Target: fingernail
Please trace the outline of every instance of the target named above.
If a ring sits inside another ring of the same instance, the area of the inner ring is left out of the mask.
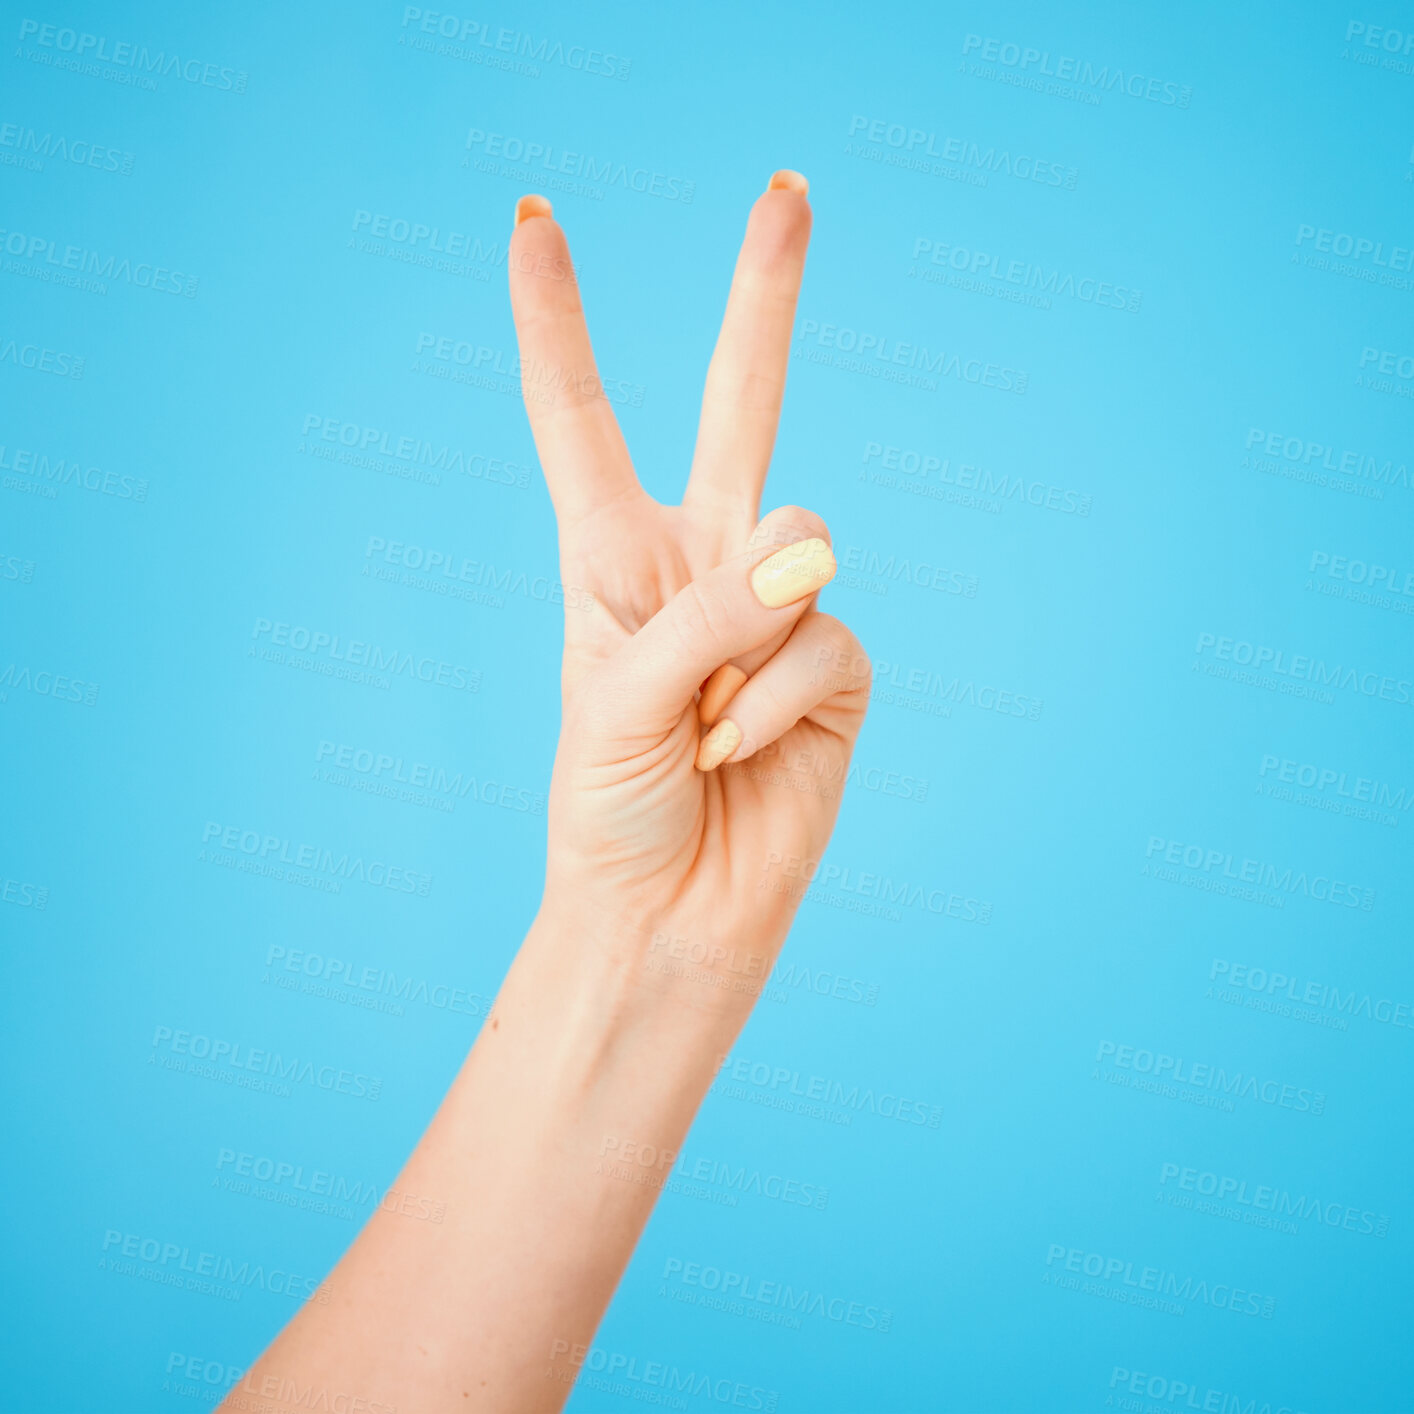
[[[714,770],[728,758],[741,742],[742,736],[740,728],[729,719],[721,719],[700,742],[695,763],[697,770],[705,773]]]
[[[711,727],[747,679],[747,674],[734,664],[727,663],[714,671],[703,686],[698,704],[699,721],[703,726]]]
[[[808,179],[802,173],[789,169],[783,169],[774,173],[768,184],[768,190],[784,190],[793,192],[803,196],[808,195],[809,187]]]
[[[553,213],[552,203],[545,197],[538,194],[527,194],[518,199],[515,210],[515,222],[517,226],[523,221],[532,217],[551,217]]]
[[[829,545],[822,538],[811,538],[791,545],[775,553],[755,567],[751,575],[751,586],[759,601],[766,607],[783,607],[794,603],[821,588],[833,578],[837,565]]]

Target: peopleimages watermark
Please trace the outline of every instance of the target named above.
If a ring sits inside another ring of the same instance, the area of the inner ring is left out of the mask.
[[[1363,1235],[1388,1236],[1390,1216],[1338,1202],[1324,1200],[1314,1194],[1292,1194],[1288,1189],[1165,1161],[1160,1170],[1160,1190],[1167,1189],[1171,1182],[1177,1191],[1215,1200],[1217,1204],[1235,1204],[1250,1225],[1271,1227],[1289,1218],[1315,1219],[1324,1225]]]
[[[394,1184],[382,1186],[369,1181],[353,1180],[327,1170],[222,1146],[218,1151],[215,1169],[220,1178],[212,1179],[229,1192],[257,1197],[301,1210],[353,1220],[361,1207],[377,1208],[387,1213],[441,1225],[446,1215],[447,1203],[401,1190]]]
[[[1414,353],[1400,353],[1390,350],[1384,350],[1371,346],[1363,346],[1359,360],[1359,368],[1365,376],[1369,377],[1376,373],[1386,377],[1396,377],[1405,383],[1414,383]]]
[[[127,176],[132,173],[135,159],[132,153],[85,138],[76,138],[51,131],[42,133],[22,123],[6,122],[0,125],[0,161],[38,171],[43,170],[45,160],[50,158],[84,168]]]
[[[1321,805],[1332,812],[1361,817],[1381,818],[1381,812],[1408,811],[1414,804],[1414,790],[1407,786],[1393,786],[1389,782],[1341,769],[1265,753],[1261,758],[1258,790],[1263,793],[1273,793],[1276,786],[1295,786],[1314,793],[1315,798],[1325,797]],[[1289,792],[1289,796],[1302,803],[1302,799]],[[1343,808],[1339,800],[1348,802]]]
[[[17,583],[28,584],[33,581],[37,565],[35,561],[16,555],[7,554],[0,549],[0,581],[8,581]]]
[[[114,1266],[119,1258],[132,1259],[156,1266],[174,1279],[156,1278],[161,1283],[200,1289],[192,1283],[204,1278],[215,1284],[224,1284],[234,1292],[232,1299],[239,1299],[240,1289],[258,1289],[300,1301],[316,1297],[323,1305],[328,1299],[328,1288],[320,1288],[318,1277],[304,1277],[277,1267],[266,1268],[261,1262],[254,1264],[207,1251],[195,1251],[188,1245],[109,1228],[102,1239],[100,1267]],[[182,1274],[188,1275],[194,1281],[182,1281]]]
[[[1235,1393],[1196,1381],[1175,1378],[1114,1365],[1109,1382],[1109,1390],[1147,1398],[1177,1411],[1199,1411],[1203,1414],[1305,1414],[1305,1412],[1284,1403],[1242,1397]],[[1136,1400],[1129,1401],[1112,1394],[1108,1402],[1127,1414],[1131,1411],[1147,1414],[1156,1406],[1145,1407]]]
[[[1323,689],[1335,689],[1404,706],[1414,705],[1414,681],[1373,670],[1326,660],[1306,654],[1289,654],[1286,650],[1229,636],[1204,631],[1199,633],[1194,651],[1201,662],[1211,655],[1210,661],[1249,669],[1256,685],[1265,685],[1261,677],[1296,696],[1309,696]],[[1234,674],[1234,680],[1245,681],[1242,674]],[[1327,692],[1325,700],[1333,700]]]
[[[557,1338],[552,1342],[549,1367],[545,1371],[546,1378],[679,1411],[688,1410],[687,1398],[707,1398],[717,1403],[762,1414],[774,1414],[779,1402],[779,1391],[723,1376],[720,1370],[711,1373],[697,1368],[682,1370],[673,1360],[649,1359],[636,1355]]]
[[[1399,1029],[1414,1029],[1414,1002],[1381,997],[1353,988],[1343,992],[1339,986],[1314,979],[1304,979],[1286,972],[1228,959],[1213,959],[1208,981],[1249,992],[1262,999],[1293,1003],[1316,1012],[1335,1016],[1343,1020],[1363,1016],[1376,1023]]]
[[[529,485],[530,468],[525,465],[473,453],[449,442],[435,442],[413,435],[394,435],[384,429],[316,414],[306,414],[300,432],[315,451],[320,443],[328,445],[327,460],[339,455],[335,448],[349,455],[343,459],[349,464],[381,470],[378,458],[390,458],[398,465],[397,473],[404,478],[440,484],[440,474],[455,472],[491,483],[523,488]]]
[[[1291,263],[1313,270],[1325,271],[1348,279],[1406,292],[1414,290],[1414,262],[1414,247],[1392,246],[1387,249],[1384,239],[1302,223],[1298,227]]]
[[[550,405],[563,393],[582,398],[600,398],[622,406],[643,407],[647,388],[622,378],[602,376],[597,370],[567,366],[505,350],[452,335],[441,335],[423,330],[417,334],[413,370],[470,386],[511,393],[517,398]]]
[[[1408,271],[1414,269],[1414,247],[1393,246],[1386,252],[1384,241],[1373,238],[1302,223],[1298,227],[1296,243],[1300,247],[1310,240],[1316,250],[1360,262],[1368,258],[1372,265],[1396,271]]]
[[[930,667],[901,664],[881,659],[875,661],[870,701],[928,712],[934,715],[951,716],[953,706],[968,706],[1003,717],[1035,722],[1040,718],[1044,705],[1043,698],[1002,687],[999,683],[937,671]]]
[[[42,912],[47,906],[49,895],[49,887],[0,875],[0,903],[22,908],[31,908]]]
[[[1191,86],[1144,75],[1119,65],[1097,66],[1089,60],[1060,55],[1053,57],[1050,51],[969,32],[963,41],[962,56],[975,54],[985,62],[998,64],[1028,77],[1039,91],[1049,91],[1038,81],[1044,77],[1099,93],[1117,94],[1165,106],[1189,108],[1192,94]]]
[[[870,441],[865,444],[859,480],[997,514],[1008,501],[1081,517],[1090,517],[1093,499],[1090,494],[1005,472],[999,475],[979,465],[928,452]]]
[[[242,1376],[240,1387],[227,1395],[229,1408],[254,1414],[285,1414],[292,1408],[306,1408],[313,1414],[393,1414],[400,1414],[397,1407],[335,1385],[313,1383],[306,1375],[269,1372],[258,1376],[254,1370]]]
[[[1348,41],[1358,39],[1365,47],[1408,56],[1414,54],[1414,30],[1403,31],[1378,25],[1372,25],[1362,21],[1351,20],[1347,26],[1344,38]]]
[[[818,794],[827,799],[836,799],[847,782],[852,789],[920,805],[926,803],[930,781],[926,776],[854,757],[847,764],[832,754],[808,747],[784,746],[778,741],[762,748],[752,759],[749,778],[801,793]]]
[[[979,582],[977,575],[966,571],[932,563],[927,558],[915,560],[891,551],[884,553],[872,547],[853,544],[838,544],[834,547],[839,570],[833,582],[838,586],[852,588],[879,595],[887,594],[891,583],[912,585],[937,592],[971,599],[977,597]]]
[[[944,279],[958,288],[996,294],[1008,300],[1050,308],[1052,298],[1067,298],[1105,308],[1137,312],[1142,305],[1142,292],[1098,277],[1079,276],[1024,259],[1004,259],[996,254],[947,241],[918,237],[913,241],[911,275],[931,283]],[[992,289],[984,282],[998,281],[1000,288]]]
[[[461,691],[479,692],[481,676],[479,670],[397,648],[382,647],[356,639],[348,640],[337,634],[261,617],[256,620],[251,637],[262,643],[260,656],[270,656],[270,661],[299,663],[282,653],[272,654],[265,644],[307,655],[310,662],[329,669],[335,663],[363,670],[361,677],[371,674],[400,677]]]
[[[1390,396],[1400,400],[1414,401],[1414,354],[1385,350],[1366,345],[1361,351],[1353,386],[1381,395]],[[1414,146],[1411,146],[1410,160],[1405,181],[1414,185]]]
[[[216,850],[243,855],[266,866],[280,865],[326,878],[333,882],[361,882],[376,888],[428,897],[432,881],[431,875],[376,859],[365,859],[361,854],[335,850],[250,828],[207,820],[202,832],[202,844]]]
[[[1302,895],[1319,902],[1368,912],[1373,910],[1376,896],[1373,889],[1318,873],[1313,874],[1249,857],[1234,856],[1230,851],[1150,835],[1145,856],[1151,863],[1183,868],[1200,876],[1206,881],[1220,881],[1262,889],[1272,889],[1291,896]]]
[[[1408,75],[1414,72],[1414,29],[1402,30],[1358,20],[1350,20],[1345,31],[1346,45],[1340,56],[1366,67],[1376,67]]]
[[[1251,426],[1245,436],[1245,447],[1249,454],[1257,450],[1277,463],[1286,463],[1295,474],[1292,479],[1307,480],[1320,485],[1339,485],[1343,482],[1354,488],[1363,481],[1371,485],[1359,488],[1360,493],[1382,499],[1384,486],[1410,488],[1411,483],[1407,464],[1366,452],[1347,449],[1337,449],[1334,445]]]
[[[382,1079],[328,1064],[320,1065],[297,1056],[287,1059],[278,1051],[246,1047],[241,1043],[160,1024],[155,1027],[152,1040],[153,1054],[148,1063],[154,1063],[157,1052],[165,1052],[164,1059],[178,1062],[162,1067],[220,1079],[227,1073],[238,1087],[289,1094],[288,1081],[375,1102],[381,1096]],[[178,1057],[210,1064],[192,1067]],[[274,1077],[273,1082],[255,1081],[255,1077]],[[216,1072],[216,1067],[226,1067],[224,1074]]]
[[[1193,1301],[1231,1314],[1271,1319],[1275,1310],[1275,1298],[1224,1283],[1209,1283],[1206,1279],[1183,1276],[1159,1267],[1141,1266],[1136,1277],[1134,1261],[1052,1243],[1047,1249],[1046,1265],[1049,1270],[1061,1262],[1060,1271],[1043,1273],[1043,1279],[1054,1279],[1064,1273],[1077,1273],[1104,1283],[1107,1288],[1092,1292],[1139,1305],[1155,1305],[1155,1300],[1144,1298],[1151,1292],[1162,1310],[1164,1297],[1178,1301]],[[1177,1307],[1171,1314],[1182,1314],[1182,1307]]]
[[[77,458],[68,459],[19,447],[0,444],[0,472],[10,472],[56,486],[71,485],[100,494],[126,500],[146,501],[149,488],[148,480],[112,470],[104,471],[96,467],[84,467]]]
[[[68,702],[91,706],[96,705],[101,688],[100,684],[45,669],[32,669],[30,665],[12,663],[6,665],[0,673],[0,702],[8,702],[10,690],[23,691],[58,702]]]
[[[601,1142],[596,1174],[686,1196],[711,1196],[724,1201],[726,1206],[736,1206],[739,1196],[751,1194],[790,1206],[824,1210],[828,1204],[829,1191],[826,1186],[783,1174],[765,1171],[749,1163],[738,1163],[706,1155],[687,1156],[675,1150],[608,1133]],[[713,1186],[726,1191],[718,1195],[708,1195],[698,1184]]]
[[[1095,1058],[1096,1066],[1109,1065],[1121,1070],[1149,1077],[1167,1087],[1187,1087],[1190,1092],[1208,1091],[1223,1096],[1252,1099],[1264,1104],[1319,1116],[1325,1113],[1326,1093],[1237,1070],[1229,1072],[1225,1067],[1208,1062],[1186,1062],[1183,1057],[1106,1040],[1100,1042]]]
[[[359,965],[348,960],[271,943],[267,948],[264,965],[267,970],[261,981],[273,980],[278,984],[287,983],[292,989],[299,984],[293,979],[306,978],[305,992],[341,997],[343,987],[355,994],[368,993],[368,998],[353,997],[370,1010],[388,1010],[403,1015],[402,1003],[419,1003],[433,1009],[473,1017],[485,1016],[490,1010],[490,998],[474,990],[441,982],[429,982],[426,978],[374,965]],[[386,1008],[377,1000],[388,996],[397,1000]]]
[[[806,317],[801,323],[794,356],[812,363],[828,366],[928,391],[937,391],[939,377],[1022,396],[1027,392],[1030,375],[999,361],[943,349],[936,350],[875,331],[861,331]]]
[[[0,364],[8,364],[62,378],[81,379],[85,374],[87,356],[6,337],[0,336]]]
[[[1002,175],[1052,188],[1075,190],[1079,173],[1074,167],[1027,152],[1013,153],[1010,149],[877,118],[854,114],[850,120],[846,153],[902,169],[959,180],[969,185],[986,186],[991,175]]]
[[[180,54],[159,50],[154,53],[146,45],[124,40],[112,41],[107,37],[25,18],[20,23],[19,40],[31,39],[40,48],[66,57],[56,60],[44,59],[54,65],[110,77],[107,72],[94,68],[98,64],[109,65],[120,71],[122,79],[130,81],[134,75],[142,86],[156,88],[152,76],[173,77],[192,85],[236,93],[245,93],[248,77],[246,71],[191,57],[184,60]]]
[[[839,1324],[886,1333],[891,1330],[892,1310],[888,1308],[773,1279],[763,1279],[751,1274],[670,1257],[665,1262],[660,1280],[711,1293],[744,1309],[733,1314],[751,1312],[754,1318],[762,1319],[767,1309],[786,1316],[808,1315]]]
[[[18,262],[7,266],[7,271],[35,278],[44,282],[71,286],[102,294],[108,293],[105,281],[126,283],[139,288],[191,298],[198,293],[199,277],[155,263],[97,251],[73,244],[63,244],[51,237],[0,229],[0,250]]]
[[[992,920],[993,902],[933,884],[920,882],[799,855],[787,855],[771,849],[764,859],[757,888],[787,896],[843,906],[848,911],[881,916],[898,921],[900,908],[912,908],[927,914],[985,926]]]
[[[553,144],[471,127],[463,144],[468,152],[480,151],[484,157],[477,160],[477,169],[499,175],[508,171],[485,159],[503,159],[508,163],[525,165],[508,169],[516,173],[526,172],[536,184],[553,186],[559,189],[582,182],[591,186],[616,187],[665,200],[690,204],[695,194],[696,181],[611,158],[597,158],[592,154],[556,148]],[[560,183],[558,178],[569,178],[570,182]]]
[[[539,76],[535,63],[559,66],[582,73],[623,81],[628,79],[632,60],[582,44],[566,45],[561,41],[487,23],[449,12],[405,6],[402,17],[400,41],[437,54]],[[419,40],[421,35],[430,36],[432,40]]]
[[[432,587],[435,591],[445,584],[467,584],[499,594],[520,595],[528,599],[586,612],[592,610],[596,601],[592,591],[565,585],[557,578],[541,574],[533,576],[518,568],[499,568],[491,562],[456,553],[450,548],[436,549],[380,536],[368,536],[364,553],[366,574],[371,560],[376,574],[380,564],[403,570],[402,582],[409,587]]]
[[[312,1414],[400,1414],[396,1407],[348,1390],[340,1385],[316,1384],[308,1378],[268,1372],[258,1378],[243,1367],[202,1356],[173,1350],[167,1357],[162,1391],[212,1401],[225,1391],[231,1408],[256,1414],[285,1414],[290,1408],[305,1408]],[[322,1304],[328,1300],[327,1288],[321,1291],[318,1298]],[[231,1388],[239,1382],[239,1390]]]
[[[941,1126],[942,1105],[873,1089],[816,1074],[803,1074],[798,1070],[737,1055],[721,1056],[711,1091],[811,1117],[826,1117],[845,1125],[852,1122],[853,1113],[869,1113],[905,1124],[937,1130]],[[839,1110],[822,1110],[822,1106],[841,1106]]]
[[[203,1356],[173,1351],[168,1354],[165,1370],[166,1375],[195,1382],[191,1391],[212,1399],[238,1381],[245,1372],[244,1368]],[[163,1392],[186,1393],[182,1388],[172,1388],[170,1377],[162,1386]],[[202,1384],[210,1388],[203,1391]]]
[[[450,770],[442,766],[351,744],[321,740],[316,747],[315,763],[323,770],[322,778],[334,784],[358,783],[354,788],[376,796],[409,801],[414,804],[435,803],[437,808],[454,809],[456,801],[471,798],[484,805],[517,813],[544,815],[546,804],[545,791],[508,783],[461,769]],[[347,782],[332,774],[334,770],[349,774]]]
[[[471,233],[450,230],[419,220],[358,208],[354,214],[347,248],[446,273],[468,276],[480,281],[489,281],[493,268],[511,263],[510,243],[493,240],[488,243]],[[578,269],[569,258],[536,251],[522,251],[514,265],[521,272],[558,281],[568,278]]]
[[[1306,586],[1329,596],[1405,613],[1414,613],[1414,569],[1386,565],[1356,557],[1344,556],[1328,551],[1318,550],[1312,552],[1307,572],[1311,577]]]

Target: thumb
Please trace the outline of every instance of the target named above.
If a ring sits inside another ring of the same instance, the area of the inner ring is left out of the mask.
[[[754,547],[688,584],[633,636],[616,657],[609,675],[613,684],[610,695],[618,710],[631,715],[620,723],[622,729],[661,732],[673,726],[692,702],[698,686],[719,667],[787,632],[807,609],[815,593],[835,576],[836,563],[822,522],[791,507],[766,518],[752,539]]]

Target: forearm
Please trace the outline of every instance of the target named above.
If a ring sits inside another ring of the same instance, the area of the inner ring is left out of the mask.
[[[442,1223],[410,1220],[394,1203],[380,1207],[328,1280],[329,1301],[305,1306],[230,1396],[228,1409],[282,1409],[280,1395],[319,1386],[405,1413],[556,1410],[567,1396],[575,1371],[571,1351],[589,1343],[651,1210],[674,1155],[745,1012],[647,983],[645,929],[614,939],[596,924],[592,937],[543,911],[524,942],[477,1042],[397,1183],[396,1192],[446,1205]],[[636,1143],[655,1155],[628,1180],[614,1176],[614,1155]]]

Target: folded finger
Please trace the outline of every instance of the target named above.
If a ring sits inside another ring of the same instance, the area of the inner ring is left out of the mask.
[[[781,637],[809,607],[813,594],[835,574],[835,561],[827,541],[807,533],[781,549],[761,546],[731,560],[688,584],[633,636],[608,669],[603,708],[614,715],[618,730],[636,735],[656,735],[677,722],[692,702],[700,684],[721,665]]]
[[[704,683],[698,705],[699,721],[705,726],[712,726],[744,681],[780,649],[794,626],[788,623],[772,638],[723,664]],[[801,538],[807,533],[830,544],[830,533],[822,518],[799,506],[786,506],[775,509],[759,523],[748,543],[748,551],[764,547],[781,548]]]
[[[871,678],[869,661],[853,632],[833,616],[812,611],[799,619],[782,648],[741,686],[730,703],[728,711],[701,740],[696,761],[697,769],[708,772],[727,762],[744,760],[774,743],[806,717],[852,746],[867,705]]]

